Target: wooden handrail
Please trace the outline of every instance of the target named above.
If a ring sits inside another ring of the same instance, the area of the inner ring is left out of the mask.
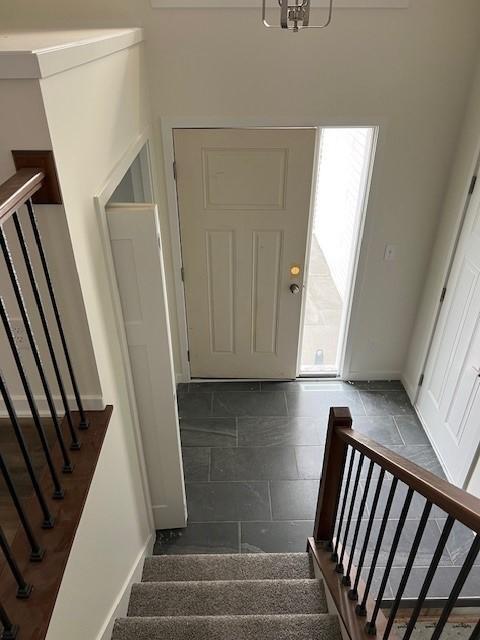
[[[320,568],[344,625],[351,640],[361,640],[373,634],[391,639],[396,638],[393,625],[428,519],[432,505],[439,507],[449,516],[431,558],[427,573],[409,621],[409,630],[413,629],[421,609],[426,601],[430,586],[454,523],[459,521],[476,533],[467,556],[438,620],[439,634],[457,601],[479,551],[480,529],[480,499],[457,487],[352,429],[352,418],[348,408],[330,408],[323,468],[313,538],[308,539],[308,548]],[[394,603],[387,620],[381,609],[388,577],[393,564],[411,500],[416,493],[424,497],[426,502]],[[388,554],[388,558],[376,597],[372,593],[372,579],[375,571],[398,482],[404,483],[409,489],[402,508]],[[393,476],[384,511],[380,513],[381,523],[374,547],[366,585],[362,582],[361,573],[364,568],[365,554],[371,541],[370,536],[385,472]],[[358,571],[352,560],[358,547],[358,535],[368,493],[373,463],[382,469],[378,481],[359,560]],[[351,524],[361,470],[361,466],[354,467],[357,452],[362,456],[357,464],[362,465],[364,456],[370,463],[367,485],[361,499],[355,531],[349,548],[348,532]],[[343,479],[349,447],[351,450],[345,487]],[[352,486],[352,472],[355,468],[355,479]],[[341,508],[337,522],[341,497]]]
[[[6,220],[21,206],[41,188],[45,175],[43,171],[39,169],[20,169],[12,176],[0,185],[0,225],[3,225]]]
[[[339,496],[347,447],[350,446],[361,453],[397,478],[432,503],[477,533],[480,533],[480,499],[454,485],[358,432],[352,428],[352,419],[349,409],[345,407],[331,408],[325,450],[325,464],[320,488],[314,535],[316,540],[332,540],[337,501]]]
[[[356,431],[341,426],[336,428],[336,434],[344,443],[351,446],[420,494],[432,503],[477,533],[480,533],[480,499],[457,487],[445,480]]]

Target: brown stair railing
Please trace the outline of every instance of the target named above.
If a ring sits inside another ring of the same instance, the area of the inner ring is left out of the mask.
[[[20,497],[6,457],[0,446],[0,475],[18,519],[18,531],[10,542],[0,524],[0,640],[41,640],[45,637],[57,594],[85,501],[112,410],[109,406],[104,411],[88,412],[84,409],[71,358],[47,260],[34,209],[32,198],[41,188],[45,178],[43,171],[35,169],[22,169],[0,186],[0,258],[4,263],[7,280],[0,283],[0,327],[2,351],[9,350],[29,408],[28,420],[33,426],[40,446],[45,468],[40,472],[35,464],[9,388],[10,383],[0,364],[0,401],[8,417],[7,427],[11,430],[32,489],[31,496],[25,499]],[[20,315],[28,346],[28,358],[32,360],[48,406],[48,416],[41,415],[25,363],[26,352],[17,345],[5,298],[7,291],[15,309]],[[45,429],[46,420],[54,426],[55,442],[50,446]],[[54,374],[51,381],[43,359],[46,355]],[[20,250],[18,260],[10,250],[13,241]],[[56,407],[54,390],[61,395],[61,411]],[[72,390],[76,406],[74,411],[69,401],[68,388]],[[40,354],[39,340],[46,345],[46,354]],[[32,324],[32,312],[39,319],[38,328]],[[26,228],[32,240],[32,248],[27,241]],[[16,275],[21,270],[27,276],[21,279]],[[27,303],[27,299],[33,299],[32,310]],[[66,381],[62,372],[65,369],[68,373]]]
[[[471,544],[448,596],[442,600],[430,640],[439,640],[475,563],[480,549],[480,499],[457,487],[352,429],[352,418],[348,408],[330,408],[324,462],[315,521],[314,536],[308,540],[308,548],[317,560],[346,630],[352,640],[376,635],[384,639],[401,637],[393,628],[433,508],[438,506],[445,514],[445,521],[431,558],[421,587],[413,600],[408,600],[411,611],[402,639],[409,640],[428,599],[429,592],[454,524],[458,521],[470,529],[472,533]],[[384,614],[382,602],[409,510],[416,494],[424,498],[422,512],[394,599]],[[387,550],[387,559],[378,579],[374,580],[380,553],[385,542],[385,533],[396,495],[401,495],[401,509],[392,539]],[[480,621],[471,632],[470,640],[478,640],[480,636]],[[378,532],[373,536],[373,525],[377,518]],[[369,506],[369,517],[365,518],[367,499]],[[369,556],[368,568],[364,568],[368,552]]]

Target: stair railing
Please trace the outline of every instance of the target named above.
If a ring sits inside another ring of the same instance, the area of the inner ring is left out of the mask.
[[[0,259],[4,264],[7,280],[0,283],[0,330],[2,349],[10,352],[16,373],[21,383],[29,409],[28,421],[34,426],[44,461],[45,471],[38,473],[10,389],[11,385],[0,363],[0,401],[8,418],[6,427],[12,430],[32,491],[32,497],[20,498],[6,455],[0,450],[0,472],[12,506],[17,514],[19,527],[13,541],[9,541],[0,525],[0,640],[12,640],[16,638],[44,638],[46,633],[60,583],[111,413],[111,406],[101,412],[85,412],[69,349],[44,246],[36,217],[32,198],[44,185],[45,174],[39,169],[22,169],[0,186]],[[42,415],[32,388],[25,356],[33,361],[48,407],[47,416]],[[19,314],[28,345],[28,351],[19,348],[5,297],[8,291],[12,305]],[[45,430],[45,419],[54,425],[55,443],[50,446]],[[75,397],[76,409],[72,408],[67,389],[67,382]],[[46,356],[54,373],[52,377],[42,358]],[[81,451],[80,431],[84,433],[85,452]],[[40,354],[39,340],[47,346],[45,354]],[[60,406],[56,405],[54,389],[60,394]],[[28,227],[32,240],[30,248],[25,231]],[[13,242],[20,251],[14,254],[11,250]],[[18,277],[19,269],[27,276]],[[33,314],[37,317],[37,323],[32,322]],[[91,420],[93,429],[87,432]],[[62,372],[68,371],[66,381]],[[34,304],[26,303],[33,298]]]
[[[447,598],[442,599],[431,640],[439,640],[453,609],[459,602],[459,598],[480,551],[480,499],[457,487],[352,429],[352,418],[348,408],[330,408],[324,461],[319,493],[313,537],[308,539],[308,548],[313,554],[321,570],[347,632],[352,640],[376,635],[385,640],[399,636],[394,627],[399,608],[405,603],[404,593],[433,509],[438,506],[447,516],[433,552],[421,587],[413,599],[408,599],[411,611],[402,640],[410,639],[422,610],[428,602],[428,595],[454,525],[458,521],[471,530],[471,541],[466,557]],[[412,501],[418,495],[423,497],[422,512],[393,602],[389,604],[386,615],[382,609],[382,602]],[[401,509],[382,573],[376,581],[375,574],[393,504],[397,495],[401,495]],[[470,640],[478,640],[480,632],[480,621],[471,633]],[[373,535],[375,518],[379,530]],[[364,518],[368,501],[370,515]],[[369,567],[365,568],[367,554]]]

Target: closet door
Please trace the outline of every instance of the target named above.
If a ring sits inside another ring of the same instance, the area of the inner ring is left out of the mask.
[[[448,285],[417,406],[422,419],[453,482],[460,486],[465,484],[480,443],[480,269],[480,189],[477,188],[472,196]]]

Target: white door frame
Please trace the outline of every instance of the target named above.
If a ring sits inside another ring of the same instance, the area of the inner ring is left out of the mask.
[[[143,444],[129,355],[128,346],[120,298],[119,294],[107,220],[106,207],[109,200],[140,151],[145,147],[148,157],[147,167],[141,166],[147,173],[142,173],[142,177],[145,182],[146,191],[152,193],[156,201],[158,201],[153,178],[155,174],[155,168],[152,150],[152,133],[148,128],[133,142],[113,169],[103,185],[94,197],[94,202],[97,213],[98,225],[109,279],[111,299],[115,318],[115,328],[119,337],[123,367],[125,372],[131,418],[134,428],[134,436],[141,477],[142,486],[149,522],[150,530],[155,531],[153,511]]]
[[[367,118],[349,118],[325,120],[320,121],[314,118],[296,119],[294,115],[291,119],[279,118],[186,117],[161,117],[160,122],[165,170],[165,181],[169,219],[171,248],[174,272],[173,281],[175,292],[180,352],[181,371],[177,376],[177,382],[189,382],[191,378],[188,356],[188,335],[186,311],[185,294],[182,278],[181,240],[176,185],[173,168],[175,159],[173,133],[175,128],[232,128],[288,128],[303,127],[320,129],[324,127],[371,127],[376,129],[374,152],[378,147],[380,132],[386,132],[387,122],[383,117]],[[350,321],[357,301],[358,285],[363,276],[365,262],[360,259],[363,245],[363,231],[365,227],[367,207],[365,202],[362,222],[358,237],[354,272],[352,276],[352,293],[346,317],[344,347],[340,363],[339,378],[348,379],[351,355],[350,345],[351,331]],[[310,210],[309,228],[311,224],[313,206]],[[297,372],[300,365],[297,357]],[[369,179],[368,194],[371,188]],[[372,156],[378,158],[378,152]]]

